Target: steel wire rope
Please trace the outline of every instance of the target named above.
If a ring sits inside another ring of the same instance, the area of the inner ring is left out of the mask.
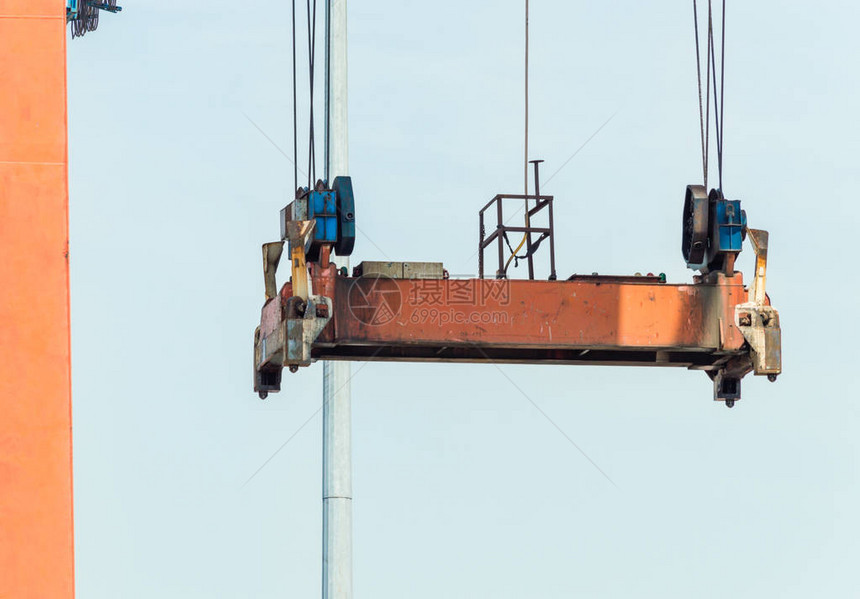
[[[528,166],[529,114],[529,106],[528,102],[529,96],[528,82],[529,44],[529,0],[525,0],[525,78],[524,85],[525,93],[524,104],[525,108],[524,145],[524,192],[526,205],[525,216],[525,224],[526,228],[530,228],[530,217],[528,207]],[[517,256],[517,252],[519,252],[528,239],[528,232],[524,232],[523,237],[516,249],[512,250],[511,255],[505,264],[502,272],[506,276],[507,271],[511,261],[515,261],[515,269],[518,265],[518,260],[528,257],[528,253],[524,256]],[[505,235],[505,240],[510,248],[510,244]]]
[[[308,178],[309,176],[308,188],[312,190],[312,183],[316,179],[314,116],[314,78],[316,20],[316,8],[317,4],[316,0],[308,0],[307,4],[308,18],[308,40],[309,62],[309,135]]]
[[[707,187],[708,172],[707,171],[707,152],[705,136],[705,118],[704,114],[702,90],[700,40],[698,20],[698,13],[697,0],[693,0],[694,18],[694,25],[696,53],[698,96],[700,123],[700,128],[703,175],[704,186]]]
[[[721,10],[720,52],[721,56],[719,84],[717,80],[716,49],[713,16],[713,0],[708,0],[708,17],[707,48],[705,76],[705,93],[703,99],[700,41],[697,0],[693,0],[694,18],[694,29],[696,45],[697,81],[699,100],[700,131],[702,150],[703,184],[707,188],[708,184],[710,137],[710,123],[711,101],[713,93],[715,133],[716,140],[719,192],[722,196],[723,184],[724,114],[725,64],[725,43],[726,1],[722,0]]]
[[[296,41],[296,0],[292,0],[292,75],[293,109],[293,146],[294,154],[293,158],[294,172],[294,183],[293,190],[294,194],[298,190],[297,143],[298,136],[297,125],[297,96]]]
[[[308,189],[312,189],[316,176],[314,95],[317,7],[317,0],[307,0],[308,63],[309,88],[308,93],[309,100],[308,151],[308,159],[307,182]],[[294,176],[294,188],[298,191],[298,140],[297,71],[297,48],[296,1],[292,0],[292,69],[293,117],[293,154]]]
[[[726,20],[726,0],[722,0],[721,31],[721,67],[720,90],[720,102],[719,113],[720,111],[719,138],[718,163],[720,187],[721,193],[723,189],[723,159],[724,137],[724,115],[725,67],[725,42]]]

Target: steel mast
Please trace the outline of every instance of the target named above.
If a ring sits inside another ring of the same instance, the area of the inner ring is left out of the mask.
[[[324,362],[323,377],[323,550],[322,599],[352,599],[352,499],[350,363],[342,361]],[[326,24],[325,151],[325,173],[327,184],[331,185],[335,177],[348,175],[347,44],[347,0],[326,0]],[[338,264],[349,267],[349,257],[338,257]]]

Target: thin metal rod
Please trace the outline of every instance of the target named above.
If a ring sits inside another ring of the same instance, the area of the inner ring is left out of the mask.
[[[323,368],[323,536],[322,599],[352,599],[352,496],[350,363],[346,361],[326,361]],[[325,122],[328,151],[326,158],[326,170],[331,184],[336,176],[348,175],[347,82],[347,0],[326,0],[327,20],[326,41],[328,90]],[[338,265],[349,267],[348,257],[338,257]]]
[[[554,229],[553,206],[552,199],[548,200],[549,220],[549,226],[550,234],[549,232],[550,252],[550,265],[551,271],[549,276],[549,280],[556,280],[557,278],[554,250]]]
[[[484,241],[485,235],[484,212],[483,210],[479,212],[479,278],[484,279]]]
[[[526,232],[527,246],[527,261],[529,277],[530,281],[534,279],[534,258],[533,256],[534,248],[531,235],[531,225],[530,220],[534,210],[529,210],[528,199],[526,195],[526,208],[525,212],[526,228],[530,230]],[[539,203],[539,185],[538,164],[543,161],[532,161],[535,169],[535,199],[536,207]]]
[[[498,241],[498,256],[499,266],[495,277],[498,279],[506,278],[506,267],[504,257],[504,245],[502,233],[497,235]],[[497,232],[499,231],[499,227],[503,227],[504,223],[502,205],[501,199],[499,199],[497,203]]]
[[[527,234],[528,250],[528,261],[529,279],[534,279],[534,273],[533,246],[530,230]],[[540,201],[539,172],[539,164],[544,161],[540,160],[531,161],[534,165],[535,193],[535,202],[537,206]],[[526,213],[527,227],[530,227],[530,218],[532,213],[526,205]]]

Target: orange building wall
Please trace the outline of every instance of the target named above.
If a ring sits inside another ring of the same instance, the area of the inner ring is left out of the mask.
[[[0,598],[66,599],[74,596],[71,422],[66,93],[66,45],[65,6],[61,0],[0,0]]]

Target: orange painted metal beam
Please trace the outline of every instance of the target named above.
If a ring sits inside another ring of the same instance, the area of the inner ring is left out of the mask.
[[[66,599],[74,596],[69,289],[65,4],[57,0],[0,0],[0,598],[35,598]]]
[[[613,282],[609,276],[604,282],[475,279],[455,280],[339,279],[336,286],[334,318],[338,342],[369,343],[499,345],[511,347],[696,349],[703,351],[740,348],[744,339],[735,327],[725,329],[722,340],[717,318],[709,312],[718,311],[731,324],[735,304],[746,300],[748,296],[738,275],[721,285],[673,285],[658,283]]]
[[[714,370],[749,352],[743,336],[734,323],[735,306],[748,300],[741,273],[717,276],[712,283],[667,284],[654,277],[587,277],[566,281],[471,279],[393,279],[385,277],[348,277],[339,275],[333,266],[311,265],[313,293],[333,299],[331,319],[312,346],[313,359],[550,363],[669,366]],[[294,289],[288,282],[263,308],[259,338],[277,339]]]

